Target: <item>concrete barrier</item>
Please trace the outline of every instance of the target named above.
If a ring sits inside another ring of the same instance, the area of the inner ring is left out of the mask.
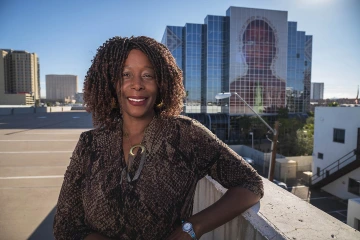
[[[13,111],[13,108],[0,108],[0,115],[11,115]]]
[[[86,108],[82,106],[74,106],[70,109],[73,110],[86,110]]]
[[[22,114],[35,113],[35,108],[31,107],[29,108],[13,108],[13,114]]]
[[[38,113],[46,113],[47,111],[47,107],[36,107],[35,112]]]
[[[72,107],[70,106],[63,106],[62,109],[63,112],[67,111],[71,111],[72,109]]]
[[[263,179],[265,193],[259,204],[255,205],[238,217],[218,228],[202,236],[201,240],[234,239],[258,240],[273,239],[280,240],[295,239],[310,240],[317,239],[321,240],[330,239],[339,239],[356,240],[360,239],[360,232],[336,219],[324,212],[285,190],[277,186],[266,179]],[[193,210],[196,213],[208,207],[221,198],[227,190],[209,176],[199,180],[195,194]]]
[[[46,107],[35,107],[37,108],[31,107],[22,107],[14,106],[16,107],[11,107],[5,106],[7,107],[0,107],[0,115],[6,115],[21,114],[38,113],[57,112],[67,112],[73,110],[85,110],[85,108],[83,107],[74,107],[77,109],[72,109],[74,108],[70,106],[66,106]]]

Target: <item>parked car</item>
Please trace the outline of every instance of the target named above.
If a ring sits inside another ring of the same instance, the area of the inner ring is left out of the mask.
[[[278,180],[273,179],[273,183],[274,183],[280,187],[286,190],[288,190],[288,188],[286,184],[286,183],[278,181]]]
[[[243,157],[243,159],[251,165],[254,166],[254,162],[255,163],[253,159],[247,157]]]

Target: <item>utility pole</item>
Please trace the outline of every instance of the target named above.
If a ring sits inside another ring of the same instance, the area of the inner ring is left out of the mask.
[[[253,112],[270,130],[273,134],[273,140],[271,146],[271,153],[272,151],[271,159],[269,162],[269,168],[268,179],[273,182],[273,177],[274,173],[276,158],[277,145],[278,135],[279,122],[277,120],[275,123],[275,129],[272,129],[266,121],[248,104],[238,93],[234,92],[224,92],[216,94],[215,98],[218,99],[223,99],[228,98],[233,94],[237,97],[243,102],[244,102],[246,106],[250,108]],[[265,161],[264,163],[264,173],[265,171]]]
[[[273,139],[271,153],[272,151],[271,157],[271,161],[269,167],[269,174],[268,179],[272,182],[274,177],[274,173],[276,161],[276,154],[279,131],[278,132],[279,127],[279,123],[277,120],[275,123],[275,133],[277,133],[273,135]]]

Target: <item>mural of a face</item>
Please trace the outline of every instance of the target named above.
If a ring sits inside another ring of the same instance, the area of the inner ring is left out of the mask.
[[[273,29],[263,20],[254,20],[248,24],[242,38],[243,42],[243,52],[245,56],[246,62],[250,70],[252,69],[263,70],[269,69],[273,59],[276,53],[275,41],[275,37]]]

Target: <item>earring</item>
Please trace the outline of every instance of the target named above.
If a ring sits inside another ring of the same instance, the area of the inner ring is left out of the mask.
[[[161,99],[160,104],[159,102],[156,106],[156,108],[161,109],[159,108],[163,107],[164,104],[162,100]]]
[[[114,109],[118,108],[118,106],[117,106],[115,98],[112,98],[111,103],[111,108]]]

